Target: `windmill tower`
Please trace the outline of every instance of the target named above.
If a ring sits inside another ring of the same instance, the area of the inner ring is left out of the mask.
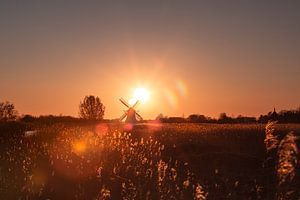
[[[136,103],[132,106],[129,105],[124,99],[120,98],[119,101],[129,109],[125,110],[124,109],[124,114],[120,117],[120,121],[121,121],[125,118],[126,118],[125,122],[127,123],[131,123],[132,124],[137,123],[137,122],[142,120],[142,117],[136,112],[135,108],[138,103],[138,101],[136,101]]]

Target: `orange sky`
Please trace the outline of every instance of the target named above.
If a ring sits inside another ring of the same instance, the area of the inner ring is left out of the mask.
[[[195,113],[216,117],[222,112],[235,116],[239,114],[254,116],[271,111],[274,106],[279,110],[299,107],[300,63],[300,26],[299,2],[288,4],[276,2],[269,4],[258,1],[239,3],[201,3],[194,1],[183,3],[179,1],[142,3],[136,1],[112,3],[105,1],[94,3],[79,3],[67,4],[55,2],[0,3],[0,44],[0,101],[8,100],[14,103],[19,113],[36,115],[59,114],[77,116],[79,103],[85,95],[95,95],[100,97],[106,107],[105,118],[116,118],[121,117],[124,108],[117,98],[130,99],[135,87],[146,87],[151,94],[148,102],[137,107],[144,118],[154,118],[160,113],[169,116],[180,116]]]

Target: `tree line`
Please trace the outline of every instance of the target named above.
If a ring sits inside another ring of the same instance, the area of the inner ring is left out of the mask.
[[[300,108],[296,108],[298,109],[288,110],[281,110],[278,114],[274,108],[274,112],[270,112],[264,115],[260,115],[258,118],[239,115],[236,117],[231,117],[229,116],[225,113],[221,113],[218,118],[212,118],[204,115],[198,114],[192,114],[187,117],[188,118],[180,117],[170,117],[164,116],[160,113],[156,118],[156,120],[158,120],[162,122],[173,123],[181,123],[185,122],[190,123],[266,123],[271,120],[273,121],[277,121],[280,123],[300,123]]]
[[[254,117],[245,116],[239,115],[237,117],[233,117],[229,116],[225,113],[221,113],[218,118],[212,118],[204,115],[198,114],[192,114],[187,117],[188,118],[180,117],[164,117],[161,113],[156,119],[162,122],[175,123],[183,122],[192,123],[266,123],[271,120],[273,121],[277,121],[281,123],[300,123],[300,108],[296,109],[290,110],[281,110],[278,114],[274,108],[274,112],[270,112],[264,115],[260,115],[258,118]]]
[[[60,116],[49,115],[36,117],[31,115],[26,114],[26,115],[19,116],[17,111],[13,103],[7,101],[5,102],[0,102],[0,121],[3,122],[14,121],[18,119],[18,120],[26,122],[30,122],[37,121],[46,123],[57,122],[77,122],[81,120],[82,121],[98,121],[103,120],[105,111],[105,107],[98,96],[89,95],[84,97],[83,101],[80,102],[79,107],[79,118],[68,116],[64,116],[60,115]]]
[[[105,107],[98,96],[89,95],[84,97],[82,101],[80,101],[78,114],[79,118],[70,116],[66,116],[58,115],[60,116],[49,115],[36,117],[31,115],[24,115],[20,116],[15,108],[14,104],[8,101],[4,102],[0,102],[0,122],[14,121],[19,120],[25,122],[33,122],[37,121],[43,123],[70,122],[102,121],[104,121]],[[213,118],[200,114],[192,114],[185,118],[183,117],[168,117],[161,114],[158,115],[155,120],[162,122],[171,123],[180,123],[184,122],[189,123],[266,123],[270,120],[276,120],[282,123],[300,123],[300,107],[292,110],[282,110],[278,112],[274,109],[273,111],[268,113],[264,115],[260,115],[258,118],[239,115],[240,116],[234,117],[229,116],[225,113],[221,113],[218,118]]]

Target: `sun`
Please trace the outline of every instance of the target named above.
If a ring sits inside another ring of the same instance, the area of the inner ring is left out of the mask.
[[[149,100],[150,94],[150,93],[147,89],[140,87],[138,88],[136,88],[133,93],[133,97],[129,100],[129,104],[132,105],[134,105],[138,100],[141,103],[145,103]]]

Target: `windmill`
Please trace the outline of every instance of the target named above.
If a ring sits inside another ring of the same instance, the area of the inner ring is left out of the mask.
[[[135,108],[139,101],[136,101],[134,105],[130,106],[130,104],[129,104],[122,98],[119,99],[121,103],[125,105],[128,109],[126,110],[124,110],[124,114],[120,117],[120,121],[122,121],[126,116],[126,118],[125,122],[128,123],[137,123],[137,122],[142,120],[142,117],[136,112]]]

